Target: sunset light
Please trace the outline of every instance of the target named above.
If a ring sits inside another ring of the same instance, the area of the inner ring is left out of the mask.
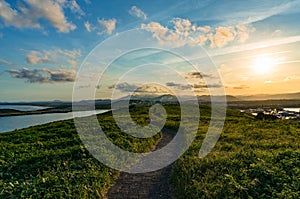
[[[277,64],[276,60],[273,57],[265,55],[260,56],[256,57],[254,61],[253,60],[253,65],[251,66],[253,70],[256,74],[263,75],[267,74],[272,73],[272,72]]]
[[[79,199],[98,198],[117,199],[226,198],[300,198],[300,24],[300,0],[156,0],[115,0],[111,1],[97,0],[0,0],[0,199],[13,198],[66,198]]]

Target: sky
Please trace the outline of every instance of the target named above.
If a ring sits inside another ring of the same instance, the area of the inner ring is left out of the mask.
[[[142,0],[135,1],[121,0],[108,1],[84,0],[0,0],[0,101],[21,101],[72,100],[73,90],[78,91],[83,99],[90,95],[99,98],[110,98],[113,94],[120,97],[132,92],[144,94],[158,94],[173,93],[186,96],[192,91],[198,95],[214,94],[243,95],[286,93],[299,92],[300,78],[300,28],[298,20],[300,16],[300,2],[296,0],[273,1],[265,0],[234,1],[226,0],[154,0],[150,1]]]

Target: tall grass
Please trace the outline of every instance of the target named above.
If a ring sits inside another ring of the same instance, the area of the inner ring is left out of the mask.
[[[207,130],[207,125],[200,125],[197,138],[189,149],[175,164],[172,172],[171,181],[173,191],[176,198],[298,198],[300,194],[300,122],[286,121],[260,121],[254,120],[251,116],[243,114],[233,110],[228,110],[225,125],[221,136],[213,151],[206,157],[200,160],[197,156],[203,139]],[[210,114],[209,110],[202,111],[203,120],[202,124],[206,124]]]

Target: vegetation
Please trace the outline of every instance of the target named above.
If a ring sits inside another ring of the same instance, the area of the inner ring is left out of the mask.
[[[198,158],[199,149],[207,131],[210,119],[210,108],[206,106],[200,106],[201,118],[197,136],[189,150],[174,164],[170,180],[172,187],[173,195],[179,198],[297,198],[300,194],[300,122],[290,121],[255,120],[252,116],[229,109],[227,113],[227,117],[223,132],[216,146],[208,156],[202,159]],[[0,134],[0,198],[93,198],[101,197],[118,176],[118,172],[105,166],[93,158],[84,147],[78,136],[72,120],[66,120],[33,127],[8,133]],[[161,137],[160,133],[149,139],[138,139],[121,132],[115,123],[111,113],[106,113],[98,116],[98,120],[109,139],[120,147],[130,151],[141,152],[151,150]],[[180,108],[176,105],[165,105],[168,115],[165,127],[176,131],[180,123]],[[131,112],[133,120],[140,125],[145,126],[149,120],[147,107],[139,107],[131,106]]]
[[[298,198],[300,194],[300,126],[299,122],[287,121],[266,121],[256,120],[252,117],[232,110],[227,110],[227,118],[223,132],[218,142],[212,152],[206,157],[202,159],[198,158],[198,155],[201,144],[207,130],[207,125],[209,121],[210,110],[202,107],[201,112],[201,120],[197,138],[187,152],[174,165],[171,178],[171,182],[173,190],[177,198]]]
[[[0,134],[0,198],[99,198],[118,176],[118,172],[105,166],[92,157],[81,143],[72,120],[55,122],[12,132]],[[132,137],[120,131],[114,122],[110,112],[97,117],[107,135],[114,143],[127,150],[140,152],[143,151],[149,151],[161,136],[160,134],[148,139],[140,139]],[[139,122],[145,124],[148,115],[144,114],[145,110],[141,109],[133,114],[133,117],[139,118]]]

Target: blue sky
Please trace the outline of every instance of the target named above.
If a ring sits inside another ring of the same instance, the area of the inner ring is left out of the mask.
[[[148,45],[183,53],[189,59],[195,60],[204,65],[203,57],[198,55],[197,47],[203,48],[209,54],[219,73],[227,94],[238,95],[266,93],[276,93],[299,92],[300,74],[299,70],[300,58],[300,28],[298,20],[300,16],[300,2],[295,0],[276,1],[262,0],[239,1],[217,0],[185,0],[181,1],[169,0],[138,1],[116,0],[112,1],[78,0],[16,0],[0,0],[0,101],[71,100],[74,82],[79,68],[92,64],[90,71],[96,71],[91,76],[98,76],[107,63],[96,63],[97,58],[87,57],[97,45],[113,36],[120,35],[123,40],[112,46],[107,45],[107,51],[105,60],[109,61],[109,54],[114,55],[114,51],[124,45],[130,46],[132,40],[124,38],[123,32],[136,28],[141,28],[145,33],[140,41],[142,43],[149,38]],[[141,81],[151,74],[161,80],[160,84],[179,90],[184,90],[189,87],[196,89],[200,95],[208,92],[199,80],[185,83],[178,79],[172,79],[164,69],[158,70],[156,65],[157,76],[151,73],[151,65],[143,68],[145,73],[139,75],[139,81],[133,74],[125,80],[118,83],[113,82],[114,74],[118,74],[127,65],[137,60],[150,64],[151,60],[159,60],[170,67],[177,67],[179,75],[190,80],[187,76],[193,73],[192,69],[181,63],[170,64],[172,60],[167,53],[153,53],[147,51],[127,56],[135,56],[134,60],[122,59],[124,63],[117,64],[108,70],[101,88],[98,92],[109,93],[102,97],[109,97],[110,89],[113,84],[117,90],[125,95],[127,87],[135,89],[142,85]],[[212,73],[208,64],[202,75]],[[206,84],[216,88],[219,82],[212,82]],[[148,86],[144,91],[149,91]],[[86,86],[91,84],[84,82]]]

